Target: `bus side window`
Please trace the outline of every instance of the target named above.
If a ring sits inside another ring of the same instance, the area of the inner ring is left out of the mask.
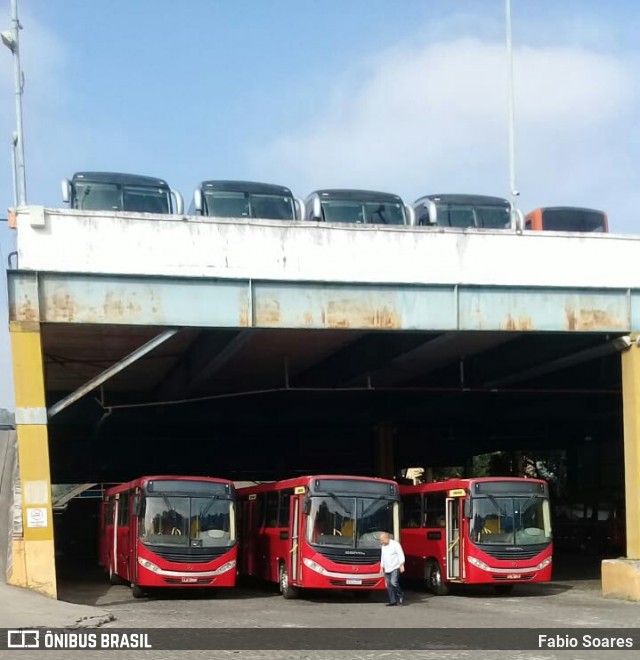
[[[402,497],[402,516],[401,527],[406,528],[418,528],[421,526],[422,514],[422,494],[410,494]]]
[[[428,493],[425,497],[425,527],[445,527],[445,492],[441,493]]]
[[[525,229],[530,230],[532,229],[532,221],[530,220],[526,220],[525,225]]]
[[[118,526],[127,526],[129,523],[129,502],[130,496],[129,492],[120,493],[118,511]]]
[[[113,497],[108,497],[105,501],[103,522],[103,526],[106,527],[113,524],[114,520],[113,521],[114,514]]]
[[[255,500],[251,502],[249,502],[249,506],[253,506],[253,510],[252,525],[254,531],[258,530],[263,526],[264,498],[264,494],[258,494]]]
[[[280,502],[278,522],[278,526],[282,528],[286,528],[289,526],[290,512],[290,499],[293,492],[290,488],[290,490],[282,491],[280,494]]]
[[[265,527],[272,528],[277,527],[278,521],[278,507],[279,493],[276,491],[266,493],[265,512]]]

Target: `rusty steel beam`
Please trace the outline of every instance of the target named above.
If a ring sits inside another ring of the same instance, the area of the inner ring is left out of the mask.
[[[120,360],[87,382],[79,388],[50,407],[47,414],[49,419],[57,414],[88,393],[96,389],[102,384],[125,369],[129,366],[148,353],[174,336],[179,331],[176,329],[170,329],[164,331],[132,352],[124,358]]]

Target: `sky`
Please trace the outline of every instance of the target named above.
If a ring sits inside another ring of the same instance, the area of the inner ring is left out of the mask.
[[[183,194],[187,208],[195,185],[204,178],[250,179],[286,185],[302,198],[318,187],[361,187],[398,193],[409,203],[424,194],[458,192],[508,196],[507,70],[505,52],[504,0],[283,0],[271,1],[191,0],[182,4],[167,0],[64,0],[20,0],[22,62],[25,76],[24,117],[28,203],[60,206],[60,180],[80,170],[114,170],[162,177]],[[575,205],[606,209],[613,232],[640,233],[635,210],[640,204],[640,59],[640,4],[635,0],[512,0],[516,131],[516,182],[523,212],[545,205]],[[10,140],[15,124],[12,63],[9,51],[0,51],[0,144],[0,218],[13,203]],[[6,284],[0,295],[0,407],[13,407],[6,330]],[[15,237],[0,222],[2,269]],[[0,30],[10,28],[9,1],[0,6]]]

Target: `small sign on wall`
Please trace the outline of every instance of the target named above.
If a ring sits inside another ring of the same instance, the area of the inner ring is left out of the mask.
[[[47,527],[47,507],[27,507],[27,528],[36,528]]]

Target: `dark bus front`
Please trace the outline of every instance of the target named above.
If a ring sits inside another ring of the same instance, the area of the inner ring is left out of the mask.
[[[608,233],[608,217],[603,211],[592,209],[572,207],[547,207],[538,209],[528,214],[525,219],[525,228],[529,230],[542,231],[583,232],[590,233],[595,232]]]
[[[123,211],[160,214],[183,213],[183,205],[181,196],[170,188],[164,180],[152,177],[119,173],[99,172],[81,172],[75,174],[71,180],[63,180],[62,185],[62,199],[73,209],[96,211]]]
[[[512,227],[514,222],[511,202],[503,198],[478,195],[464,195],[430,195],[419,198],[414,204],[417,225],[464,228],[504,229]]]
[[[360,224],[401,225],[411,224],[410,219],[411,211],[407,209],[399,196],[387,193],[362,190],[319,190],[311,194],[305,202],[308,220],[343,223]]]
[[[296,202],[290,189],[283,186],[261,183],[241,181],[218,181],[203,181],[195,191],[190,213],[209,217],[230,218],[253,218],[283,220],[297,220]]]

